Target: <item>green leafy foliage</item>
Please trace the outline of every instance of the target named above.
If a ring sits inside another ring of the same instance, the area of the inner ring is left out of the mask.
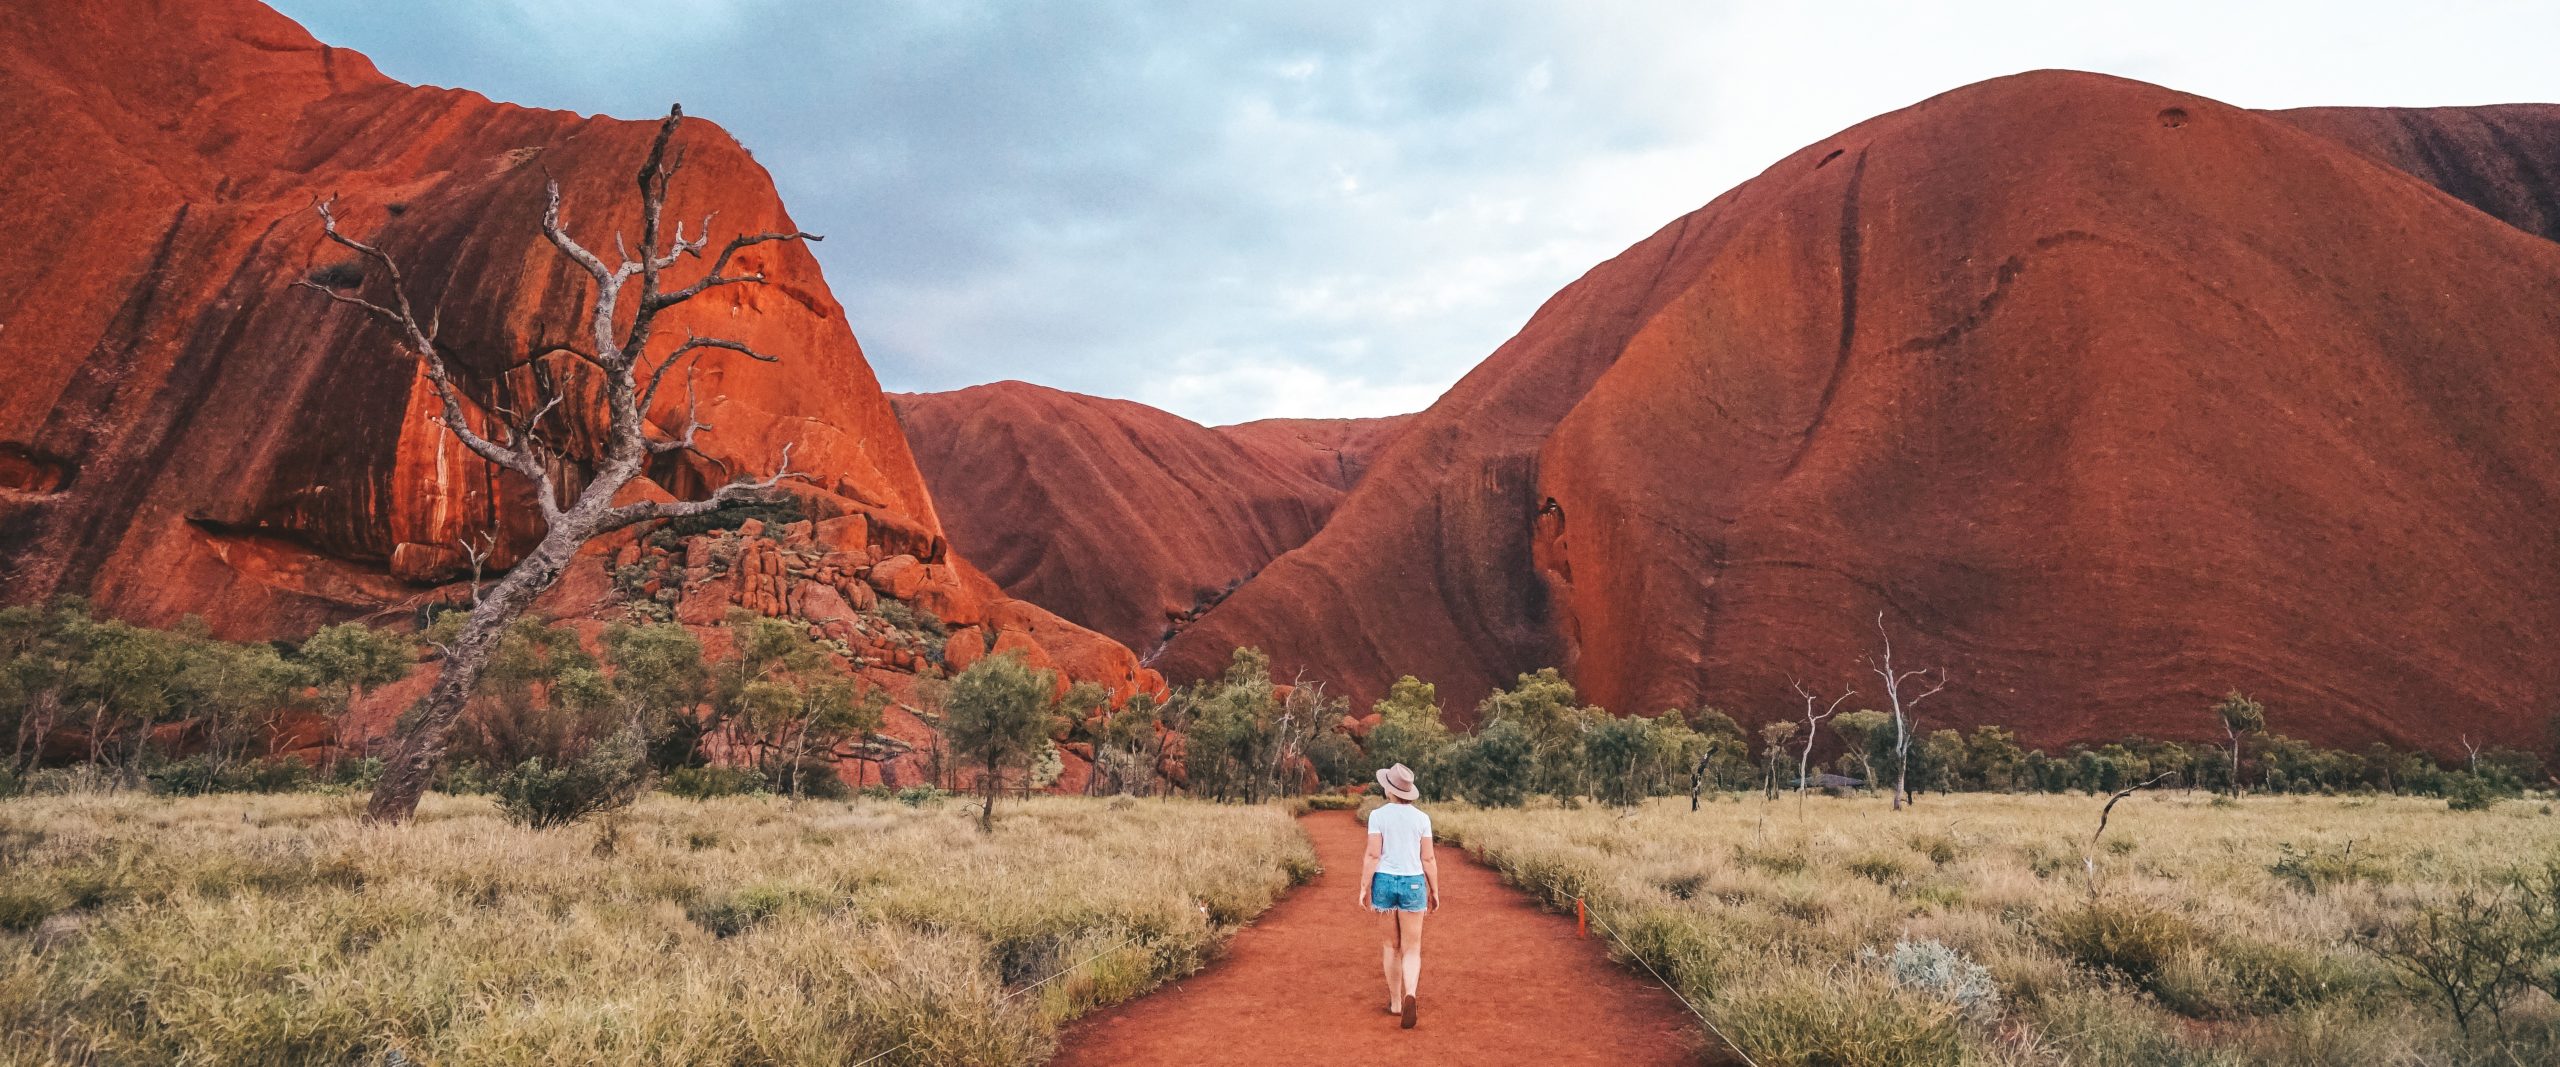
[[[645,742],[638,730],[626,729],[614,732],[577,755],[548,766],[540,756],[528,759],[497,780],[494,787],[500,812],[511,822],[535,829],[565,826],[599,813],[627,807],[639,798],[649,781]]]
[[[994,804],[1007,770],[1027,772],[1057,726],[1055,674],[1030,667],[1017,655],[1005,653],[983,657],[954,678],[943,695],[943,726],[946,742],[959,763],[979,770],[978,788],[985,798],[979,828],[992,830]]]

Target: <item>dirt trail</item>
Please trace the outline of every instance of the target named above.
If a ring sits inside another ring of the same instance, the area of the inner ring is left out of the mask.
[[[1157,1067],[1206,1064],[1576,1065],[1631,1067],[1698,1063],[1703,1036],[1679,1002],[1661,987],[1610,962],[1596,930],[1591,940],[1577,939],[1571,918],[1548,914],[1454,846],[1439,851],[1447,905],[1427,923],[1421,1026],[1406,1032],[1386,1013],[1376,918],[1353,904],[1366,835],[1348,812],[1323,812],[1301,818],[1326,873],[1294,891],[1234,939],[1226,956],[1191,978],[1069,1026],[1052,1067]]]

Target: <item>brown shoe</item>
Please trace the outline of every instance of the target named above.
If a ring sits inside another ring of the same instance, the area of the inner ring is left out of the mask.
[[[1401,1017],[1401,1029],[1411,1029],[1416,1027],[1418,1019],[1418,994],[1408,994],[1404,1002]]]

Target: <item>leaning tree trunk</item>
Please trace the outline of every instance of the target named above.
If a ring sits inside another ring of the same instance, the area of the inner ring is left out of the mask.
[[[725,350],[766,362],[777,361],[739,341],[689,335],[650,366],[647,361],[656,316],[714,287],[764,282],[762,273],[724,274],[736,252],[759,244],[817,239],[806,233],[764,232],[735,236],[712,258],[708,271],[687,286],[663,288],[661,273],[686,258],[704,259],[710,220],[690,239],[682,223],[663,241],[662,217],[668,185],[676,168],[667,149],[683,117],[678,106],[663,120],[636,177],[642,203],[639,257],[631,258],[617,233],[618,265],[610,265],[572,238],[561,225],[559,187],[548,183],[540,232],[557,251],[584,269],[595,287],[584,327],[587,348],[565,343],[533,354],[536,360],[565,352],[597,372],[609,422],[595,455],[581,458],[594,474],[575,494],[562,494],[553,473],[576,461],[546,439],[545,420],[563,400],[557,391],[530,413],[494,410],[487,437],[475,426],[451,372],[453,351],[438,340],[439,314],[418,314],[397,261],[387,251],[341,233],[331,200],[314,204],[326,238],[380,267],[387,304],[307,278],[297,284],[364,313],[393,332],[396,346],[416,363],[440,404],[438,420],[480,459],[529,481],[547,531],[532,552],[476,603],[460,637],[447,649],[439,680],[415,713],[403,719],[385,770],[368,804],[368,818],[392,823],[410,817],[443,759],[449,739],[503,631],[554,583],[581,546],[594,538],[643,522],[698,515],[762,496],[791,474],[789,445],[771,477],[724,484],[705,499],[614,505],[613,500],[652,456],[691,451],[703,426],[696,417],[688,358],[703,350]],[[686,418],[680,432],[657,437],[647,415],[670,372],[686,368]],[[637,298],[624,327],[622,297],[636,280]]]
[[[406,729],[397,737],[367,807],[368,820],[397,821],[410,817],[443,761],[450,738],[503,632],[553,583],[586,535],[565,526],[555,526],[530,556],[513,568],[474,608],[458,639],[447,649],[436,685],[406,721]]]

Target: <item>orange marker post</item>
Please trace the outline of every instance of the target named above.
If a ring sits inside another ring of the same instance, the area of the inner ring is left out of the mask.
[[[1577,938],[1587,938],[1587,920],[1584,899],[1576,897]]]

